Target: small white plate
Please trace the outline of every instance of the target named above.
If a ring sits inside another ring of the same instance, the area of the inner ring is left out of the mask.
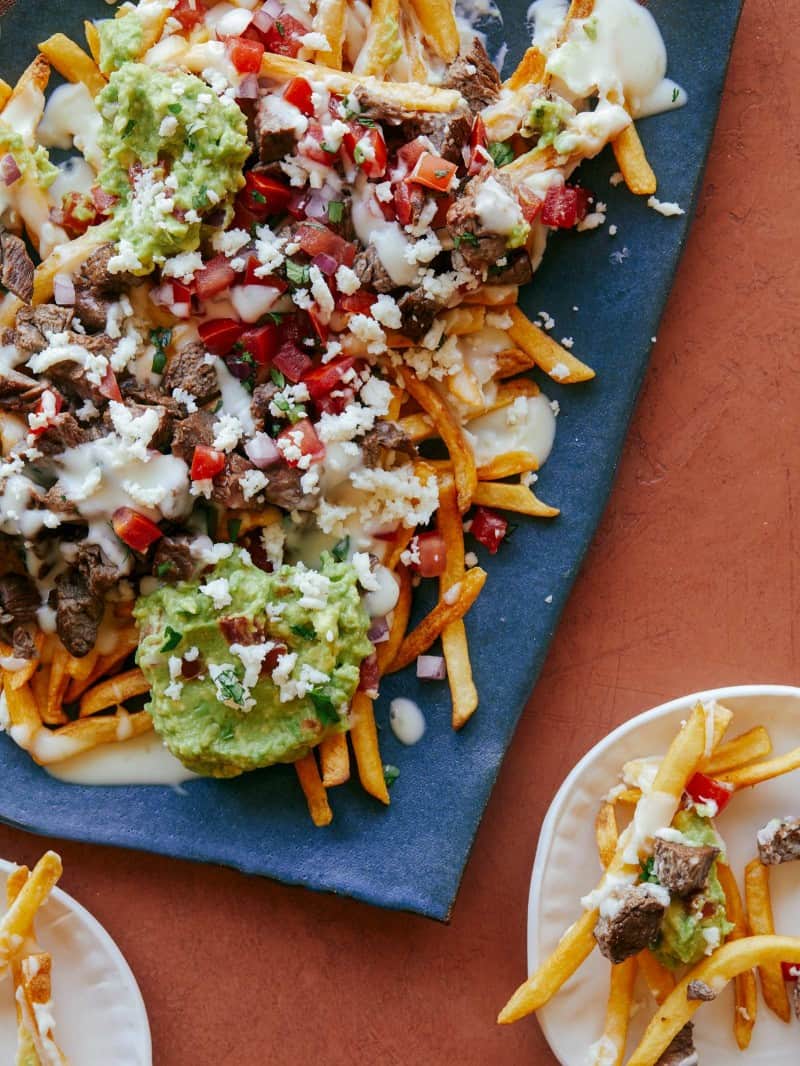
[[[800,688],[782,686],[754,685],[718,689],[686,696],[651,710],[622,725],[593,748],[573,769],[553,800],[542,827],[532,875],[528,912],[528,964],[530,973],[555,946],[563,932],[581,913],[579,898],[594,887],[601,875],[594,834],[594,820],[602,797],[618,782],[622,765],[631,758],[664,753],[690,708],[699,699],[717,699],[735,712],[728,739],[762,723],[770,732],[775,754],[797,747],[800,736]],[[562,1066],[585,1066],[588,1049],[602,1034],[608,988],[609,964],[596,950],[560,992],[537,1015],[545,1036]],[[796,1019],[788,1028],[765,1007],[759,991],[758,1017],[749,1050],[742,1056],[732,1033],[733,993],[729,986],[715,1002],[703,1005],[695,1017],[695,1033],[700,1062],[722,1066],[740,1062],[745,1066],[797,1066],[800,1037]],[[756,831],[773,817],[800,814],[799,774],[790,774],[738,794],[717,821],[728,850],[728,858],[742,891],[744,865],[757,854]],[[777,931],[791,936],[800,933],[800,863],[788,863],[771,869],[771,888]],[[637,988],[636,998],[644,1005],[632,1018],[628,1049],[630,1055],[656,1008],[645,988]]]
[[[112,938],[90,913],[62,890],[55,888],[37,915],[35,926],[38,944],[53,956],[53,995],[58,1043],[74,1066],[152,1066],[151,1038],[145,1006],[133,973]],[[0,981],[0,1062],[11,1063],[16,1047],[16,1015],[11,980]],[[4,903],[6,879],[14,864],[0,859],[0,898]]]

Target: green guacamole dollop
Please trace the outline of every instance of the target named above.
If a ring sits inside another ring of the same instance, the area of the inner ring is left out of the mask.
[[[108,74],[140,56],[144,40],[143,25],[137,12],[129,12],[117,18],[102,20],[96,24],[100,43],[100,56],[99,65],[102,72]]]
[[[710,944],[703,934],[703,930],[718,929],[721,945],[734,927],[727,919],[724,892],[718,878],[716,860],[710,869],[705,891],[688,899],[673,898],[664,917],[660,937],[654,952],[661,962],[672,970],[683,965],[694,965],[702,960]],[[678,811],[672,825],[683,834],[691,844],[719,846],[719,839],[710,820],[690,809]]]
[[[45,189],[49,188],[59,173],[57,167],[51,163],[46,149],[42,145],[31,148],[26,145],[21,135],[5,123],[0,120],[0,157],[8,154],[12,155],[22,175]]]
[[[206,776],[228,777],[279,762],[295,762],[328,735],[347,730],[349,706],[358,685],[360,663],[373,649],[367,637],[369,618],[360,600],[354,568],[324,552],[319,571],[286,565],[270,575],[252,565],[247,554],[238,549],[197,580],[161,587],[137,600],[134,613],[141,634],[137,660],[151,686],[151,701],[145,705],[168,749],[190,769]],[[245,660],[253,654],[246,649],[272,643],[248,684]],[[198,675],[187,679],[187,668]],[[273,681],[276,664],[280,674]]]
[[[244,182],[242,168],[249,154],[246,118],[233,100],[218,97],[202,79],[179,71],[166,73],[138,63],[127,63],[111,74],[108,84],[95,99],[103,122],[98,142],[105,160],[98,179],[104,190],[118,197],[109,226],[109,235],[128,242],[140,265],[130,268],[134,274],[146,274],[169,256],[196,249],[200,244],[202,213],[218,207],[228,207]]]

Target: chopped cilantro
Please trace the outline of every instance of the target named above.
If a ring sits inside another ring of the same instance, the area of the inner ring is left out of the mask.
[[[361,125],[365,127],[372,128],[376,126],[375,120],[370,117],[366,116],[359,116],[356,121]]]
[[[152,372],[158,374],[163,374],[166,366],[166,355],[163,350],[158,349],[154,354],[151,366]]]
[[[237,542],[242,523],[241,519],[233,519],[228,522],[228,534],[230,542]]]
[[[280,389],[284,388],[286,384],[286,379],[282,372],[273,367],[270,370],[271,381]]]
[[[264,204],[267,202],[265,197],[261,192],[256,191],[251,192],[252,198],[255,202]]]
[[[678,98],[680,93],[680,91],[677,86],[673,88],[671,100],[674,104]]]
[[[167,624],[165,631],[165,639],[160,652],[168,652],[173,650],[180,642],[182,640],[183,634],[175,630]]]
[[[223,742],[229,742],[233,740],[235,735],[233,724],[230,722],[226,722],[221,729],[219,733],[219,740]]]
[[[335,561],[342,562],[347,558],[350,546],[350,538],[348,534],[333,546],[331,553]]]
[[[332,155],[336,153],[336,150],[325,141],[320,142],[320,148],[327,153]]]
[[[300,287],[307,284],[309,280],[309,266],[300,264],[288,259],[286,262],[286,277],[290,284]]]
[[[342,222],[344,211],[344,203],[341,201],[331,201],[328,205],[327,212],[329,221],[334,224]]]
[[[170,560],[166,560],[166,561],[159,563],[156,568],[157,577],[165,577],[174,571],[174,563]]]
[[[282,22],[279,20],[274,24],[277,31],[282,38],[287,34],[284,26]]]
[[[280,325],[283,318],[283,314],[278,312],[268,312],[267,317],[276,325]]]
[[[225,669],[216,676],[215,681],[217,689],[223,700],[233,702],[239,706],[243,706],[245,701],[245,690],[243,685],[236,675],[233,669]]]
[[[296,624],[289,627],[292,633],[304,640],[311,641],[315,639],[316,633],[312,625]]]
[[[154,345],[155,349],[151,368],[153,373],[162,374],[166,366],[167,359],[165,350],[170,343],[172,335],[172,330],[163,328],[157,328],[150,331],[150,341]]]
[[[468,244],[474,247],[477,247],[479,243],[477,236],[470,232],[464,232],[464,233],[456,235],[454,239],[454,246],[457,250],[462,244]]]
[[[329,695],[322,690],[309,690],[308,694],[321,721],[326,724],[334,724],[339,723],[340,719],[335,706]]]
[[[434,171],[434,176],[437,178],[443,178],[447,176],[448,171],[445,169],[438,169]]]
[[[655,860],[652,855],[641,863],[641,881],[651,883],[659,883],[654,871],[654,864]]]
[[[391,764],[383,764],[383,772],[384,778],[387,788],[391,788],[400,776],[400,772],[399,768]]]
[[[207,206],[208,200],[208,189],[205,184],[201,184],[197,193],[193,199],[193,207],[198,210]]]
[[[499,142],[491,142],[488,147],[489,154],[497,167],[503,167],[512,161],[514,157],[514,152],[510,144]]]
[[[182,109],[182,105],[176,102],[167,106],[167,110],[174,115],[178,115]]]

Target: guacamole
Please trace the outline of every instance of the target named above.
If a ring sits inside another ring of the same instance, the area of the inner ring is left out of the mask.
[[[673,898],[664,917],[660,937],[654,952],[662,963],[672,969],[685,965],[694,965],[702,959],[709,949],[723,943],[734,926],[726,918],[725,895],[717,875],[716,860],[710,870],[705,891],[687,899]],[[689,844],[719,846],[719,839],[709,819],[700,816],[693,810],[680,810],[673,819],[673,827],[682,833]],[[705,937],[704,931],[709,931],[710,940]],[[715,942],[717,934],[710,930],[717,930],[719,939]]]
[[[244,184],[242,169],[249,154],[246,118],[232,99],[220,98],[199,77],[177,71],[165,73],[139,63],[128,63],[110,76],[108,85],[95,98],[103,122],[98,144],[106,160],[98,178],[103,189],[117,197],[109,227],[110,236],[126,240],[126,268],[136,274],[146,274],[167,257],[199,247],[203,212],[229,206],[234,195]]]
[[[288,565],[269,575],[252,564],[247,553],[236,548],[199,579],[160,588],[138,599],[134,613],[141,633],[137,661],[151,685],[151,701],[146,707],[168,749],[192,771],[208,776],[229,777],[278,762],[294,762],[327,735],[348,729],[347,711],[359,681],[361,661],[373,651],[367,636],[369,619],[361,602],[354,568],[324,552],[319,571]]]
[[[57,167],[51,163],[46,149],[42,146],[28,147],[20,134],[0,120],[0,156],[12,155],[21,174],[42,188],[47,189],[53,182],[59,173]]]
[[[545,97],[540,97],[535,100],[520,132],[526,137],[533,137],[538,135],[537,148],[543,148],[554,143],[557,137],[576,114],[575,109],[562,99],[549,99]]]
[[[117,18],[102,20],[96,24],[100,45],[100,54],[99,65],[102,72],[107,75],[124,64],[139,58],[143,48],[144,36],[142,21],[136,12],[129,12]]]

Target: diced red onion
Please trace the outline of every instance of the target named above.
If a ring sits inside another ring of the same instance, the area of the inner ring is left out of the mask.
[[[241,81],[235,93],[237,99],[257,99],[259,93],[258,76],[254,73],[249,73]]]
[[[325,253],[320,253],[313,257],[312,262],[324,275],[331,276],[335,274],[338,268],[339,264],[335,258],[329,254]]]
[[[274,19],[280,16],[283,11],[283,6],[279,0],[265,0],[261,10],[264,14],[273,18]]]
[[[281,454],[272,438],[265,433],[258,431],[245,445],[245,451],[249,459],[260,469],[266,469],[281,460]]]
[[[417,659],[417,678],[425,680],[444,680],[446,677],[446,667],[444,658],[440,656],[420,655]]]
[[[389,637],[389,627],[385,616],[378,616],[372,619],[368,634],[368,639],[375,645],[388,641]]]
[[[14,184],[21,176],[21,172],[14,156],[10,154],[6,154],[0,161],[0,174],[6,186]]]
[[[327,203],[319,193],[313,193],[309,199],[305,209],[307,217],[313,218],[319,220],[327,218]]]
[[[64,274],[56,274],[54,278],[54,283],[53,287],[55,303],[60,306],[73,306],[75,303],[75,289],[73,281],[70,275]]]
[[[173,285],[169,282],[164,282],[161,285],[150,290],[149,297],[152,303],[158,306],[168,306],[172,304],[174,299]]]

